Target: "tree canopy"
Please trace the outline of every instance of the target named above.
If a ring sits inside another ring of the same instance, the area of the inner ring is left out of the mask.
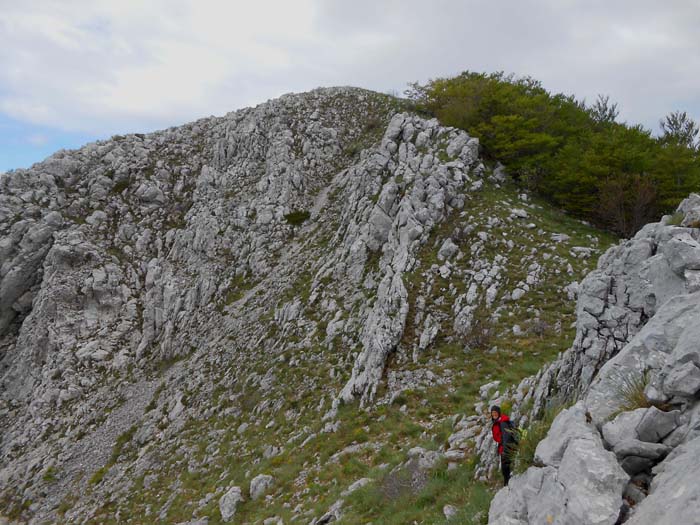
[[[690,191],[700,191],[700,160],[697,147],[698,126],[685,112],[674,112],[661,121],[662,135],[657,138],[641,126],[617,122],[618,105],[602,94],[590,107],[572,96],[548,93],[537,80],[530,77],[517,77],[499,72],[493,74],[465,72],[457,77],[433,79],[425,84],[412,84],[407,93],[419,109],[436,117],[445,124],[460,128],[479,138],[485,158],[502,162],[514,180],[576,216],[626,236],[632,235],[643,225],[671,211]]]

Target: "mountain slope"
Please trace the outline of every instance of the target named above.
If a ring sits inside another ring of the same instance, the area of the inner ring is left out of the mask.
[[[432,521],[442,518],[442,503],[465,504],[465,495],[458,484],[420,504],[435,471],[444,471],[442,449],[461,412],[472,413],[484,382],[515,384],[570,346],[573,336],[575,286],[612,239],[521,194],[478,159],[478,141],[462,132],[402,111],[400,100],[354,88],[333,88],[284,97],[252,108],[153,134],[120,137],[56,155],[29,169],[4,174],[0,180],[0,428],[0,492],[7,517],[33,522],[114,523],[182,522],[199,517],[217,524],[235,508],[235,521],[254,523],[273,517],[323,523],[342,515],[346,523]],[[415,457],[421,483],[394,492],[391,483]],[[466,439],[448,459],[457,466],[471,457],[474,445]],[[340,494],[361,477],[374,480],[347,497]],[[463,483],[474,475],[469,465],[454,469]],[[380,509],[371,502],[378,494],[385,499]]]

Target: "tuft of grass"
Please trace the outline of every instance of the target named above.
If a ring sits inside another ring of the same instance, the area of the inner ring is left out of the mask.
[[[120,194],[130,186],[131,182],[130,178],[125,178],[115,183],[111,190],[112,194],[116,195]]]
[[[512,465],[512,469],[514,473],[522,473],[532,466],[536,466],[535,461],[535,452],[538,445],[546,436],[556,416],[567,406],[563,405],[555,405],[546,409],[540,419],[532,422],[528,428],[520,431],[520,440],[517,450],[513,452]]]
[[[55,467],[51,466],[47,468],[42,477],[43,480],[47,482],[52,482],[56,480],[56,475],[57,471]]]
[[[111,466],[105,465],[99,469],[93,474],[89,480],[89,484],[96,485],[100,483]]]
[[[302,224],[310,218],[310,212],[303,210],[296,210],[284,215],[284,217],[288,224],[294,226],[298,226]]]
[[[73,507],[74,503],[69,498],[65,498],[60,504],[57,509],[57,513],[59,516],[63,516]]]
[[[650,408],[652,404],[645,395],[645,390],[649,382],[649,376],[647,370],[635,375],[620,377],[620,383],[616,392],[618,399],[621,399],[621,403],[617,411],[611,416],[611,420],[620,413],[634,410],[638,408]]]
[[[667,225],[680,226],[685,216],[684,213],[680,212],[675,212],[674,214],[670,216],[667,220]]]
[[[162,381],[154,392],[150,401],[145,408],[145,413],[155,409],[158,403],[158,399],[165,387],[164,383]]]

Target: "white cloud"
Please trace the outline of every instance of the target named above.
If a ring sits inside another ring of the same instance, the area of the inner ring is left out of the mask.
[[[210,114],[220,114],[288,92],[308,89],[321,85],[356,85],[381,90],[403,90],[407,82],[458,73],[463,70],[511,71],[541,79],[546,87],[593,100],[598,93],[607,93],[621,105],[623,118],[652,126],[666,112],[682,107],[700,118],[700,56],[697,52],[700,9],[694,2],[631,0],[613,2],[564,0],[483,2],[475,0],[353,0],[264,0],[250,1],[182,0],[76,0],[19,2],[0,0],[0,111],[18,120],[60,129],[104,134],[165,127]]]

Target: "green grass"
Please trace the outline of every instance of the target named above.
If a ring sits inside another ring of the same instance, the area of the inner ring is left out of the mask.
[[[681,212],[674,212],[667,220],[667,225],[680,226],[685,216],[685,214]]]
[[[487,522],[488,510],[496,486],[474,481],[473,465],[466,465],[450,471],[446,470],[443,464],[428,474],[424,486],[419,490],[413,490],[410,473],[405,471],[391,472],[373,472],[376,481],[352,493],[347,500],[348,510],[341,522],[348,525],[364,525],[370,521],[390,525],[398,525],[408,523],[448,523],[442,512],[443,506],[449,504],[459,508],[459,513],[449,523],[485,524]]]
[[[135,424],[118,437],[113,448],[111,456],[107,463],[93,474],[89,480],[90,485],[96,485],[100,483],[109,470],[119,459],[128,443],[131,441],[138,428]]]
[[[125,190],[129,188],[131,183],[131,178],[125,178],[115,183],[110,192],[115,195],[121,194]]]
[[[55,467],[51,466],[47,468],[42,477],[43,480],[47,482],[53,482],[57,479],[56,477],[57,471]]]
[[[620,404],[617,410],[610,415],[609,419],[611,420],[621,413],[631,411],[640,408],[648,408],[654,405],[645,395],[645,390],[649,382],[649,375],[646,370],[635,375],[620,377],[616,392],[616,398],[620,400]],[[657,406],[661,409],[665,409],[665,406]]]
[[[523,473],[530,467],[535,465],[535,452],[538,445],[546,436],[556,416],[566,407],[562,405],[556,405],[546,409],[540,419],[534,421],[525,429],[521,429],[520,440],[512,459],[513,473]]]
[[[105,465],[97,470],[89,479],[89,484],[93,485],[97,485],[101,482],[111,466]]]
[[[310,218],[310,212],[303,210],[296,210],[298,211],[293,211],[288,214],[284,215],[284,217],[288,224],[295,226],[299,226]]]
[[[223,297],[217,305],[218,311],[223,314],[226,306],[229,306],[243,298],[247,292],[253,288],[257,283],[244,275],[236,275],[231,281],[231,282]]]

